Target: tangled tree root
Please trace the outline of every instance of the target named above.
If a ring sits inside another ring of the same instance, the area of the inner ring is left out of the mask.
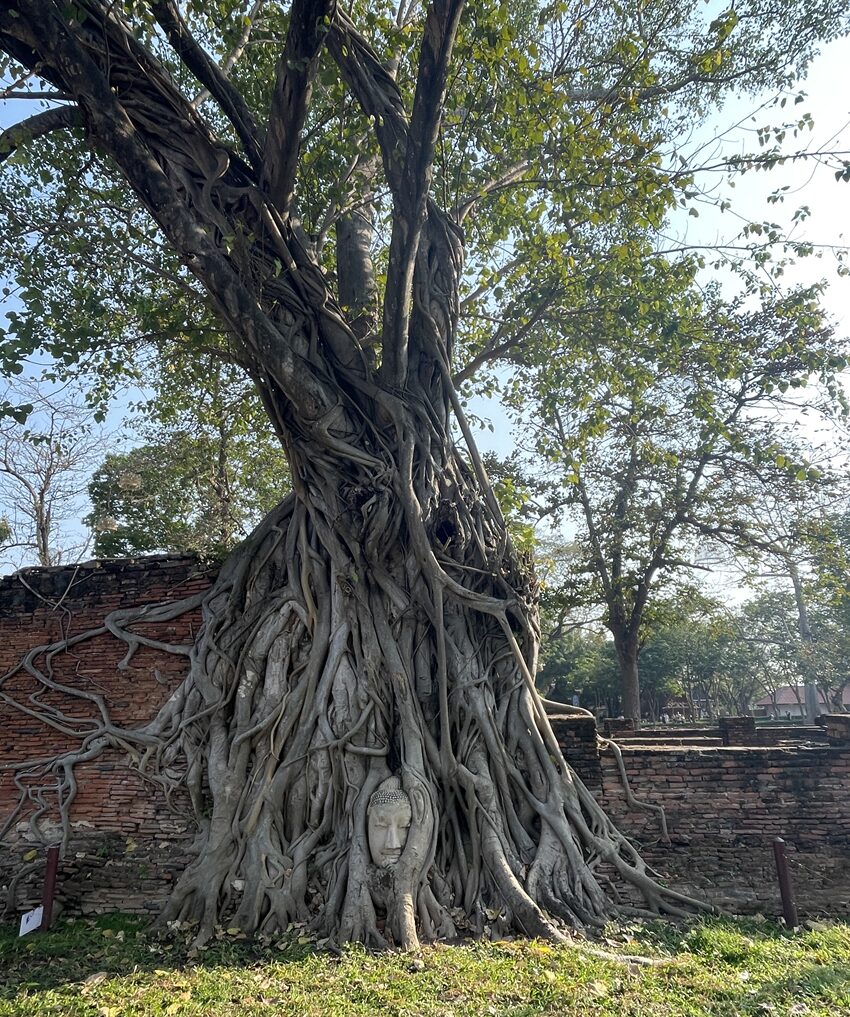
[[[703,904],[660,884],[564,760],[521,658],[509,614],[420,594],[427,610],[418,613],[402,585],[341,569],[327,553],[299,502],[292,499],[233,556],[209,593],[173,604],[112,613],[97,630],[29,652],[20,666],[43,686],[92,703],[98,719],[81,722],[33,697],[13,705],[80,742],[78,748],[57,758],[22,765],[16,776],[22,799],[1,830],[5,834],[30,802],[33,827],[49,807],[44,785],[32,777],[52,778],[66,837],[75,789],[74,766],[112,745],[128,752],[135,767],[166,789],[187,788],[199,825],[197,854],[178,883],[160,920],[196,924],[196,943],[208,941],[222,921],[250,933],[277,933],[299,922],[333,943],[348,941],[413,948],[422,940],[508,931],[560,941],[566,928],[597,929],[616,914],[680,915]],[[134,731],[116,727],[101,696],[63,685],[52,676],[55,655],[81,641],[108,632],[127,643],[126,667],[139,644],[190,656],[190,674],[150,723]],[[399,773],[412,807],[412,823],[400,860],[390,870],[375,868],[367,843],[367,804],[374,789],[392,772]],[[204,626],[195,647],[170,646],[133,632],[134,623],[170,620],[203,600]],[[446,620],[434,640],[434,617]]]

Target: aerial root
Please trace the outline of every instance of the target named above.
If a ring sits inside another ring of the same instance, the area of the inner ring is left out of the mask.
[[[415,950],[422,941],[472,933],[521,934],[567,943],[566,929],[595,930],[631,906],[610,894],[609,874],[641,893],[648,909],[677,914],[700,903],[662,887],[564,760],[525,668],[518,666],[523,652],[504,611],[495,611],[478,540],[470,544],[472,587],[461,599],[411,551],[394,571],[374,575],[330,525],[293,499],[271,516],[227,563],[203,599],[204,625],[190,655],[189,675],[151,722],[134,732],[112,725],[105,703],[87,693],[95,720],[77,723],[78,753],[43,764],[65,781],[64,817],[74,795],[73,766],[112,745],[129,752],[139,770],[165,790],[188,789],[198,820],[197,857],[179,877],[159,924],[193,928],[196,948],[233,926],[248,934],[275,935],[296,927],[332,945],[352,941]],[[412,811],[402,857],[389,871],[376,868],[370,855],[367,812],[371,794],[390,774],[400,777]],[[198,605],[198,600],[114,618],[101,629],[126,642],[129,658],[142,641],[132,628],[136,620],[163,619]],[[25,661],[42,685],[55,686],[50,661],[39,670],[36,652]],[[44,722],[67,726],[72,718],[44,711]],[[484,518],[473,522],[486,535]],[[59,643],[40,652],[59,653]]]

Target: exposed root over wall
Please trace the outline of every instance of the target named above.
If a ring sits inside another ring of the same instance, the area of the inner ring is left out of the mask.
[[[67,838],[76,787],[75,766],[111,746],[126,751],[134,767],[167,790],[187,788],[199,826],[195,857],[176,886],[162,921],[197,922],[197,940],[207,940],[223,920],[248,932],[277,932],[298,921],[331,940],[407,946],[464,932],[519,933],[559,939],[565,926],[593,929],[617,914],[681,913],[700,904],[661,885],[563,759],[520,652],[516,619],[487,592],[470,591],[465,601],[438,587],[427,588],[415,563],[407,558],[408,576],[357,573],[358,562],[330,555],[299,501],[291,498],[234,554],[209,592],[172,604],[114,612],[95,630],[29,652],[20,665],[40,686],[68,697],[67,710],[45,706],[38,693],[13,703],[0,682],[0,697],[80,743],[55,759],[23,762],[16,776],[21,801],[1,827],[4,834],[26,809],[34,829],[46,811],[57,804]],[[56,655],[106,631],[127,645],[123,668],[141,644],[189,656],[189,675],[149,723],[132,731],[114,725],[102,696],[64,685],[52,675]],[[412,824],[399,862],[387,870],[373,865],[367,838],[367,805],[373,790],[391,773],[399,774],[412,807]],[[135,624],[172,619],[203,602],[204,626],[194,647],[171,646],[136,633]],[[82,697],[95,707],[92,721],[74,721],[74,702]]]

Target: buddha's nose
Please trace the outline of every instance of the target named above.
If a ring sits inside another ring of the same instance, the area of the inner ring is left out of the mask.
[[[386,845],[387,848],[402,848],[402,841],[399,828],[395,823],[391,823],[388,828],[387,832]]]

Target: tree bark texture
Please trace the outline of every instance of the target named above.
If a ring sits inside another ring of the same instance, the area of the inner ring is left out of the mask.
[[[636,725],[640,723],[641,715],[640,687],[639,678],[639,650],[637,639],[631,637],[629,633],[619,636],[615,633],[614,641],[620,674],[620,680],[623,715],[628,719],[634,720]]]
[[[461,231],[428,197],[431,159],[460,3],[436,1],[425,18],[419,81],[409,121],[395,83],[345,15],[322,3],[296,5],[315,31],[290,30],[275,88],[276,120],[265,135],[186,37],[175,8],[165,1],[151,6],[167,38],[183,40],[181,54],[233,124],[245,156],[227,148],[113,9],[97,0],[81,0],[72,22],[49,0],[0,4],[0,43],[19,60],[75,99],[91,142],[112,160],[205,290],[254,380],[291,463],[294,492],[233,555],[204,601],[204,620],[185,683],[143,731],[117,733],[105,723],[101,743],[128,746],[140,768],[163,783],[187,785],[200,823],[196,857],[177,885],[162,920],[197,923],[198,941],[207,940],[223,920],[248,932],[282,930],[300,920],[331,940],[414,946],[420,941],[483,928],[557,938],[562,926],[599,926],[617,911],[674,912],[695,903],[660,885],[564,761],[533,684],[537,647],[536,588],[527,563],[516,554],[466,425],[449,373],[462,263]],[[340,246],[354,251],[346,279],[367,278],[367,300],[350,324],[291,209],[298,142],[319,47],[325,44],[364,111],[374,118],[395,211],[378,358],[360,342],[376,333],[362,220],[341,226]],[[411,802],[412,822],[400,861],[388,870],[373,866],[367,840],[367,807],[373,791],[391,773],[399,774]],[[468,441],[463,455],[453,441],[453,418]]]

